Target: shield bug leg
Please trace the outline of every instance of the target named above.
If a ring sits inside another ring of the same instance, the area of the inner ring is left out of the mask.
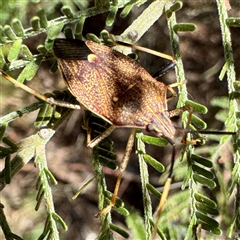
[[[177,83],[171,84],[167,86],[167,89],[171,92],[172,96],[168,97],[167,100],[168,101],[172,100],[173,98],[177,97],[177,94],[173,88],[173,87],[177,87],[185,83],[186,82],[182,83]]]
[[[85,114],[81,126],[87,133],[87,137],[86,144],[87,142],[87,147],[93,148],[112,133],[112,131],[114,131],[116,127],[114,125],[108,126],[101,126],[105,128],[103,131],[100,132],[99,131],[97,136],[94,134],[95,132],[91,123],[91,121],[96,122],[90,119],[91,118],[94,116],[91,117],[91,113],[89,111],[85,111]],[[96,116],[95,119],[100,119],[106,123],[107,125],[107,122],[100,118]]]
[[[86,111],[83,118],[83,121],[81,125],[82,129],[84,129],[87,133],[87,141],[86,139],[87,144],[91,142],[91,131],[92,133],[91,128],[89,125],[89,120],[86,115]]]
[[[96,146],[98,144],[105,138],[109,136],[116,128],[116,126],[112,125],[110,127],[105,130],[105,131],[95,138],[89,142],[87,144],[88,147],[92,148]]]
[[[123,174],[123,173],[126,168],[129,161],[130,155],[132,151],[134,145],[134,141],[136,132],[136,129],[132,129],[132,130],[128,139],[128,140],[124,155],[121,161],[118,177],[116,182],[114,191],[109,205],[105,208],[98,214],[95,216],[99,217],[102,213],[103,215],[108,213],[111,209],[111,208],[115,206],[117,197],[119,190]]]

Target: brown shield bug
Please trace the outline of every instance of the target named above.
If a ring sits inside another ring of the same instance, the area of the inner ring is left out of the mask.
[[[174,146],[174,139],[175,129],[171,122],[170,117],[177,115],[187,108],[178,109],[171,111],[168,110],[167,101],[167,89],[172,91],[171,87],[159,82],[134,60],[106,46],[90,41],[83,42],[83,41],[71,39],[56,39],[53,48],[53,54],[57,57],[59,68],[71,92],[76,98],[80,105],[110,123],[111,127],[98,137],[89,143],[88,146],[93,147],[112,132],[115,128],[122,127],[126,127],[136,129],[145,129],[149,131],[155,132],[157,136],[166,138]],[[112,199],[110,205],[100,213],[107,213],[115,203],[123,171],[126,167],[134,142],[134,137],[135,131],[133,130],[130,136],[120,168],[120,172]],[[173,150],[173,159],[175,154]],[[174,66],[173,62],[170,67]]]
[[[91,41],[82,42],[78,40],[60,39],[56,39],[53,48],[54,55],[58,58],[58,64],[61,71],[70,91],[82,106],[104,119],[108,122],[116,127],[125,127],[145,129],[156,132],[158,136],[164,136],[173,139],[175,128],[171,125],[170,116],[167,106],[167,100],[166,95],[168,87],[155,79],[143,68],[134,60],[106,46],[101,45]],[[94,145],[90,144],[91,148]]]

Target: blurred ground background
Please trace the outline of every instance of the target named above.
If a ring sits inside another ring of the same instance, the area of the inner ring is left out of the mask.
[[[62,232],[62,239],[95,239],[99,229],[98,220],[93,217],[98,211],[97,205],[96,182],[92,183],[83,194],[75,200],[71,200],[74,194],[81,185],[93,176],[93,172],[91,164],[91,151],[85,147],[86,134],[81,128],[83,112],[75,111],[70,119],[63,124],[47,146],[48,162],[50,169],[58,181],[58,185],[52,187],[56,211],[66,222],[69,228],[68,232]],[[227,80],[219,81],[218,77],[224,60],[220,29],[216,5],[214,1],[190,1],[186,0],[183,5],[183,9],[176,14],[178,23],[185,22],[194,23],[197,27],[193,33],[180,33],[181,52],[186,75],[189,98],[208,107],[208,114],[200,117],[207,122],[209,128],[220,129],[224,127],[222,123],[216,120],[215,115],[220,108],[210,106],[211,98],[227,95]],[[30,161],[13,179],[11,185],[7,186],[1,194],[1,201],[5,206],[5,212],[13,232],[20,235],[25,239],[36,239],[40,234],[45,215],[44,205],[38,212],[34,212],[36,191],[35,187],[38,171]],[[8,1],[0,0],[0,25],[10,24],[13,17],[19,18],[24,23],[24,27],[28,27],[30,19],[34,16],[39,8],[45,8],[50,20],[61,15],[60,10],[63,3],[70,5],[70,1]],[[124,174],[124,180],[119,194],[127,206],[133,206],[142,214],[142,200],[137,157],[133,153],[128,168]],[[1,78],[1,116],[33,103],[36,99],[22,90],[16,88]],[[137,44],[156,50],[171,54],[165,15],[162,16],[141,39]],[[45,62],[40,68],[35,79],[27,85],[43,93],[65,88],[64,82],[62,81],[59,73],[53,74],[48,73],[49,63]],[[37,131],[33,125],[36,115],[35,111],[11,123],[6,133],[12,140],[17,142],[23,138],[29,136]],[[146,8],[149,2],[139,8],[135,7],[128,17],[123,19],[118,16],[114,26],[108,29],[111,33],[117,35],[122,33],[139,14]],[[139,53],[139,59],[142,66],[152,74],[165,65],[166,61],[145,53]],[[90,32],[98,35],[101,30],[105,28],[106,15],[89,18],[84,25],[83,35]],[[112,134],[112,138],[115,142],[114,146],[119,160],[123,154],[128,136],[130,130],[118,129]],[[239,78],[240,47],[239,42],[240,28],[231,28],[237,78]],[[167,165],[171,152],[171,148],[161,149],[149,146],[149,153]],[[45,35],[43,34],[34,38],[26,39],[26,43],[34,53],[36,46],[43,43]],[[107,180],[110,190],[113,190],[117,173],[106,169]],[[230,16],[239,17],[240,1],[230,1],[232,8],[229,12]],[[174,83],[174,70],[163,77],[162,81],[167,84]],[[152,183],[157,185],[159,174],[150,169]],[[121,226],[125,225],[122,218],[113,213],[114,223]],[[123,239],[116,235],[114,239]],[[177,142],[179,149],[181,144]],[[213,71],[207,72],[214,67]]]

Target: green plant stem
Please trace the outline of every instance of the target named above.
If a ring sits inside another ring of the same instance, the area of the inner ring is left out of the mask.
[[[17,144],[19,150],[17,156],[14,157],[11,162],[11,178],[26,164],[35,156],[37,151],[39,152],[38,148],[42,149],[42,147],[46,145],[47,141],[48,142],[55,132],[54,130],[48,129],[41,129],[39,132],[21,141]],[[1,174],[0,181],[0,190],[1,190],[5,187],[6,183],[5,184],[4,171],[5,173],[4,169]]]
[[[151,3],[148,8],[146,8],[140,16],[120,35],[122,39],[121,40],[121,41],[130,43],[134,43],[138,41],[160,17],[164,12],[165,7],[168,2],[172,2],[169,0],[156,0]],[[131,52],[131,48],[127,48],[120,45],[119,45],[115,48],[119,51],[127,55]]]
[[[129,42],[133,42],[133,38],[132,40],[131,35],[132,32],[137,31],[137,36],[138,37],[134,38],[134,42],[138,41],[147,30],[158,20],[163,13],[164,11],[165,6],[167,2],[173,2],[169,0],[156,0],[151,3],[148,8],[146,8],[140,16],[121,34],[123,41]]]
[[[100,4],[94,7],[82,10],[77,12],[72,15],[72,17],[62,16],[49,21],[47,21],[47,27],[45,28],[41,28],[37,31],[31,27],[27,29],[25,29],[22,37],[20,38],[23,39],[29,38],[35,36],[36,36],[43,33],[50,32],[51,29],[61,28],[66,25],[69,24],[77,23],[80,19],[84,19],[108,12],[110,12],[115,9],[117,8],[121,8],[128,4],[131,0],[119,0],[117,5],[106,4],[102,5]],[[13,70],[25,67],[28,63],[29,65],[30,60],[13,60],[10,65],[8,69],[9,70]],[[31,62],[35,62],[42,61],[46,60],[46,56],[42,54],[38,54],[31,57]],[[17,40],[15,39],[7,39],[7,41],[4,36],[2,37],[6,40],[1,43],[0,44],[0,49],[1,51],[1,47],[5,46],[8,44],[12,44]],[[49,41],[53,41],[52,37],[50,37]],[[0,50],[0,55],[2,55],[2,53]],[[46,48],[47,44],[45,44]]]
[[[145,224],[146,236],[145,234],[147,240],[151,239],[151,231],[152,233],[151,226],[152,214],[151,199],[147,188],[147,184],[149,184],[149,179],[148,168],[146,163],[143,157],[144,154],[146,153],[145,146],[144,142],[141,140],[141,136],[143,136],[143,133],[141,132],[137,132],[136,139],[137,137],[137,148],[139,152],[138,155],[139,161],[140,173],[142,188],[143,203],[144,207]]]
[[[217,5],[219,14],[219,19],[221,28],[224,53],[227,74],[228,87],[229,95],[234,91],[234,83],[236,80],[236,76],[234,68],[233,49],[232,51],[231,35],[230,30],[226,23],[228,16],[226,7],[225,2],[220,0],[216,0]],[[236,195],[235,214],[236,221],[234,221],[230,229],[233,229],[234,223],[236,229],[240,229],[240,201],[239,197],[240,191],[240,156],[238,148],[234,153],[234,163],[235,165],[232,174],[233,183],[231,187],[229,192],[229,196],[230,196],[235,187],[237,191]],[[225,123],[226,126],[229,131],[237,131],[237,119],[236,114],[239,110],[238,109],[238,104],[236,99],[230,99],[229,106],[229,113]],[[236,142],[234,143],[237,147],[237,137],[232,139]],[[233,233],[230,230],[229,237],[231,237]]]
[[[11,122],[12,121],[16,120],[16,119],[21,117],[25,114],[27,114],[36,110],[40,108],[44,103],[45,102],[38,102],[34,103],[26,107],[22,108],[18,110],[8,114],[0,118],[0,126],[5,125]]]
[[[176,66],[175,70],[176,74],[176,79],[178,83],[180,83],[179,87],[178,88],[179,96],[177,106],[177,108],[183,107],[188,99],[187,96],[188,96],[187,87],[185,83],[182,83],[185,81],[185,77],[183,64],[180,53],[179,40],[177,33],[173,30],[175,25],[177,24],[175,12],[172,12],[171,16],[168,20],[168,25],[173,54],[176,61]],[[194,221],[194,224],[190,224],[188,228],[188,233],[185,238],[185,239],[189,239],[194,235],[193,230],[193,225],[194,227],[195,221],[195,214],[196,210],[194,206],[195,206],[195,200],[194,195],[197,190],[196,185],[193,179],[193,176],[191,168],[191,162],[188,162],[189,167],[188,172],[185,177],[184,182],[189,182],[189,187],[191,202],[191,223],[193,223]],[[184,112],[182,115],[182,123],[184,128],[186,127],[188,120],[188,115]],[[188,156],[192,154],[194,151],[193,147],[190,144],[189,146],[185,146],[185,152],[186,150]]]
[[[179,38],[176,32],[173,30],[175,25],[177,24],[175,12],[174,11],[169,19],[168,17],[168,25],[170,37],[171,45],[173,53],[173,55],[176,61],[176,65],[175,69],[176,75],[176,79],[177,83],[181,83],[180,84],[178,87],[179,94],[178,99],[177,108],[179,108],[185,105],[185,101],[188,99],[187,96],[188,95],[187,88],[186,84],[184,83],[185,81],[185,76],[183,64],[180,53],[179,40]],[[186,123],[187,119],[184,118],[183,122],[184,120]]]
[[[11,63],[8,69],[6,70],[11,71],[21,68],[22,68],[31,63],[35,63],[39,66],[41,62],[46,61],[46,60],[51,58],[52,57],[47,57],[41,54],[36,54],[31,56],[31,61],[30,59],[28,60],[24,60],[20,59],[19,61],[19,59],[11,61]]]
[[[46,170],[48,170],[46,155],[45,150],[45,145],[49,140],[51,138],[55,131],[54,131],[50,129],[41,129],[38,134],[41,139],[37,139],[35,140],[36,152],[36,156],[35,161],[36,165],[39,169],[39,176],[43,191],[45,201],[48,214],[49,214],[49,230],[51,235],[51,239],[58,240],[59,236],[55,218],[54,218],[56,214],[55,212],[53,199],[52,195],[51,188],[48,181],[48,175],[46,174]]]
[[[234,85],[235,80],[236,82],[236,75],[234,67],[233,50],[232,51],[231,35],[230,30],[226,23],[226,21],[228,17],[227,10],[224,2],[220,0],[216,0],[218,8],[219,14],[219,19],[221,28],[222,36],[222,40],[223,44],[225,61],[227,66],[226,70],[227,74],[228,87],[229,95],[235,90]],[[229,112],[228,117],[226,120],[226,126],[229,131],[236,131],[237,129],[237,123],[236,112],[238,112],[238,104],[236,100],[234,99],[230,99],[229,107]]]
[[[189,224],[186,236],[185,236],[184,240],[188,240],[192,239],[195,233],[194,231],[194,227],[196,227],[196,216],[195,218],[196,210],[197,210],[195,206],[196,206],[196,201],[194,195],[194,194],[198,192],[198,188],[193,178],[193,172],[191,168],[191,162],[190,157],[193,152],[193,150],[191,146],[189,146],[187,156],[188,154],[187,158],[189,159],[188,163],[189,167],[188,170],[189,186],[190,200],[191,218],[191,224]]]
[[[93,148],[92,157],[92,163],[94,171],[94,175],[97,181],[98,197],[98,207],[100,211],[104,209],[104,208],[108,203],[104,202],[106,201],[105,197],[106,198],[107,187],[104,174],[103,172],[103,168],[99,161],[98,160],[98,150],[95,148]],[[100,217],[101,225],[101,235],[107,232],[109,233],[105,235],[107,236],[108,234],[109,240],[113,240],[112,232],[110,230],[110,224],[112,223],[111,216],[110,212],[109,212],[105,214],[107,215],[100,214],[99,219]]]

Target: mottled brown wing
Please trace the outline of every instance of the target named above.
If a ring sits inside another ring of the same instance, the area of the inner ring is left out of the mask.
[[[115,104],[114,113],[114,119],[111,119],[114,125],[119,126],[126,125],[124,126],[141,128],[149,130],[154,130],[159,136],[162,135],[173,139],[175,129],[172,125],[169,116],[167,106],[166,97],[167,87],[163,83],[157,82],[143,81],[142,83],[136,84],[133,88],[129,89],[119,101]]]

